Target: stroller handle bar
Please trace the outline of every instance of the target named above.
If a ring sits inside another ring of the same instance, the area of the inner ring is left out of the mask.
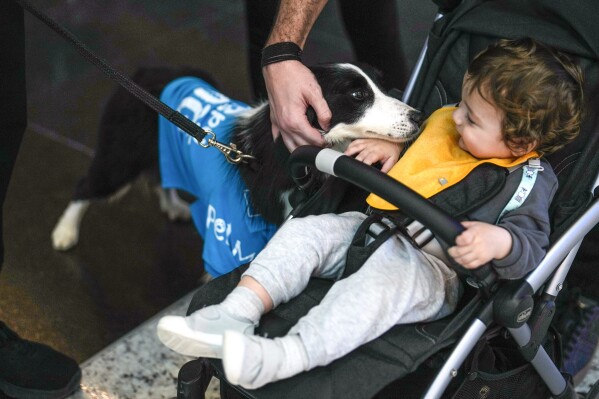
[[[314,166],[320,171],[346,180],[369,192],[376,194],[399,208],[408,216],[417,220],[430,229],[437,238],[446,243],[453,245],[456,238],[464,229],[460,223],[443,210],[433,204],[410,188],[376,169],[335,150],[313,146],[301,146],[292,153],[289,159],[290,174],[295,179],[305,175],[305,166]]]
[[[293,151],[289,159],[289,170],[292,178],[297,182],[301,181],[306,175],[306,166],[315,167],[320,171],[343,179],[367,191],[375,194],[401,209],[406,215],[420,222],[429,229],[437,239],[451,246],[455,244],[455,239],[464,229],[460,222],[446,212],[403,184],[374,168],[332,149],[306,145],[299,147]],[[492,274],[492,269],[488,263],[481,268],[467,271],[467,274],[474,276],[476,280],[483,281]]]

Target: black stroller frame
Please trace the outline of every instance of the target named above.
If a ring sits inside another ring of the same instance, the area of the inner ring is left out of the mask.
[[[476,295],[468,304],[468,321],[446,322],[443,326],[461,334],[461,339],[450,340],[440,332],[432,346],[440,350],[453,345],[423,397],[429,399],[442,397],[447,388],[460,373],[460,369],[475,346],[493,324],[504,327],[516,343],[523,358],[532,365],[554,398],[578,398],[569,376],[562,373],[542,344],[555,313],[555,300],[561,290],[583,239],[599,222],[599,200],[595,197],[599,186],[599,156],[595,156],[599,145],[599,115],[591,115],[585,123],[580,137],[551,162],[560,180],[560,189],[554,202],[566,202],[565,207],[552,206],[553,231],[551,247],[539,265],[522,280],[498,282],[489,268],[466,279],[478,288]],[[430,229],[440,241],[451,243],[462,230],[459,222],[411,190],[375,169],[332,150],[306,146],[294,151],[289,160],[291,176],[303,176],[306,165],[350,182],[363,189],[381,196]],[[570,29],[579,16],[569,14],[563,22],[554,16],[560,12],[578,7],[579,14],[588,15],[599,8],[586,0],[568,7],[555,0],[465,0],[461,1],[435,1],[444,15],[456,18],[473,12],[502,14],[506,10],[513,10],[520,15],[531,15],[506,28],[504,37],[516,38],[530,33],[532,37],[546,33],[544,26],[525,26],[526,18],[546,18],[560,28]],[[445,104],[459,100],[461,81],[446,87],[440,86],[438,81],[428,82],[420,74],[421,68],[425,75],[438,62],[433,55],[427,56],[426,45],[404,93],[404,100],[427,114]],[[228,397],[264,398],[320,396],[324,391],[336,398],[334,382],[324,390],[303,391],[307,385],[304,380],[293,378],[275,383],[278,387],[250,391],[228,385],[219,360],[201,360],[202,379],[214,375],[221,379],[221,395]],[[598,37],[595,32],[576,32],[574,36],[580,43],[574,45],[574,55],[591,61],[583,66],[587,79],[585,90],[589,113],[599,108],[599,79],[598,46],[589,45],[583,38]],[[474,44],[466,50],[470,57],[498,37],[487,31],[472,31],[467,23],[446,22],[440,13],[430,36],[438,42],[438,37],[453,28],[470,33]],[[189,313],[223,298],[242,272],[237,271],[237,276],[220,278],[201,288],[190,304]],[[378,392],[396,378],[387,378],[373,391],[358,391],[355,385],[348,387],[345,397],[361,397],[362,392]],[[402,366],[399,378],[414,370],[432,353],[430,348],[424,356],[406,356],[419,364]],[[266,319],[264,330],[274,331],[273,336],[285,331]],[[573,40],[571,36],[549,44],[558,47]],[[329,368],[316,375],[331,378],[335,373]],[[180,378],[179,397],[188,397]],[[597,387],[592,388],[589,397],[599,396]],[[433,43],[434,51],[444,50],[438,43]],[[340,382],[355,384],[355,377]],[[336,370],[345,368],[347,364],[340,364]],[[477,9],[482,3],[489,7]],[[204,391],[209,381],[203,381]],[[294,320],[285,320],[289,326]]]

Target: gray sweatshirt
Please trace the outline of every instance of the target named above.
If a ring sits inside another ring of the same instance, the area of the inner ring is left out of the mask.
[[[558,180],[550,165],[546,161],[542,161],[543,170],[538,173],[536,181],[532,190],[522,205],[518,208],[505,214],[499,221],[497,225],[506,229],[511,234],[513,241],[511,252],[503,259],[493,261],[492,264],[501,278],[508,279],[520,278],[537,266],[545,254],[549,246],[549,236],[551,231],[549,213],[549,207],[558,187]],[[505,186],[495,197],[479,208],[467,214],[462,220],[475,220],[495,224],[496,219],[514,194],[520,183],[522,177],[523,169],[521,168],[508,175]]]

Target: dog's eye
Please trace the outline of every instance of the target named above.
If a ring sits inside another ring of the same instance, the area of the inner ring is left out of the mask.
[[[359,90],[357,91],[351,93],[351,94],[353,98],[359,101],[363,100],[366,98],[367,94],[364,90]]]

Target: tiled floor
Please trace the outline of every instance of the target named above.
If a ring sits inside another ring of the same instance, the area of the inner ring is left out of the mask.
[[[25,338],[46,343],[76,359],[84,369],[82,390],[75,398],[170,398],[175,396],[175,379],[179,368],[187,359],[177,356],[157,343],[154,333],[157,317],[164,313],[184,313],[192,290],[199,285],[202,272],[201,241],[191,225],[170,223],[160,214],[157,199],[144,183],[137,184],[121,201],[93,206],[84,220],[80,243],[75,249],[60,254],[51,248],[50,233],[70,197],[77,180],[87,168],[96,142],[95,130],[102,107],[115,85],[42,24],[28,16],[26,20],[29,126],[19,156],[5,207],[6,261],[0,277],[0,318]],[[199,66],[213,73],[228,95],[243,101],[250,101],[246,62],[244,10],[242,0],[163,1],[81,0],[48,0],[37,4],[119,70],[131,76],[139,65],[187,65]],[[343,34],[334,3],[330,2],[313,31],[305,51],[305,62],[351,60],[350,46]],[[432,2],[399,0],[405,54],[413,65],[435,12]],[[593,364],[596,373],[589,381],[599,375],[599,364]],[[211,389],[211,397],[218,397],[217,390]]]
[[[141,325],[85,362],[81,365],[83,374],[82,379],[81,390],[69,398],[74,399],[108,398],[113,399],[136,398],[171,398],[176,397],[177,393],[176,387],[179,370],[190,358],[180,355],[164,347],[158,340],[155,333],[156,325],[159,317],[168,314],[184,314],[192,295],[186,295],[151,319]],[[213,379],[206,393],[206,399],[219,399],[219,387],[218,380]],[[136,364],[143,365],[136,367],[130,367]]]

